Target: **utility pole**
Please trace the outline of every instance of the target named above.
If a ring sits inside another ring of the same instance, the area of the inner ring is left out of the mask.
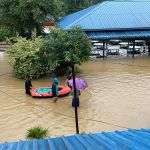
[[[72,71],[73,83],[74,95],[73,99],[75,104],[75,116],[76,130],[76,134],[79,134],[79,130],[78,119],[78,112],[77,99],[77,92],[75,78],[75,67],[74,66],[76,65],[72,64]]]

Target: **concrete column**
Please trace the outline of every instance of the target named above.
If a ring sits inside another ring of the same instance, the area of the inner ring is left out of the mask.
[[[105,42],[103,40],[103,60],[105,56]]]
[[[132,54],[132,58],[134,58],[135,52],[135,39],[133,42],[133,47],[132,51],[133,49]]]

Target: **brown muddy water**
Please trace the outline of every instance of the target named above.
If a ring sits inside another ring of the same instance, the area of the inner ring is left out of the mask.
[[[81,76],[87,80],[89,87],[81,94],[80,99],[79,118],[80,132],[97,132],[102,131],[123,130],[129,128],[150,128],[150,58],[146,57],[140,57],[135,59],[129,58],[113,59],[89,61],[81,66],[82,71]],[[71,106],[71,95],[60,99],[56,103],[51,99],[35,99],[25,95],[24,92],[24,81],[16,79],[11,75],[11,68],[8,64],[8,59],[5,53],[0,53],[0,142],[17,140],[25,138],[26,129],[39,125],[49,129],[49,136],[55,136],[73,134],[75,133],[74,110]],[[50,79],[41,79],[43,80],[33,81],[33,86],[45,86],[49,85]],[[59,80],[64,84],[64,79],[62,78]]]

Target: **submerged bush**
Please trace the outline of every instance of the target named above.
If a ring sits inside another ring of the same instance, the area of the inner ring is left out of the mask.
[[[48,129],[43,128],[38,126],[39,127],[34,127],[30,129],[28,129],[26,134],[26,138],[31,139],[39,139],[47,137],[48,133]]]
[[[8,50],[8,52],[10,59],[10,63],[13,67],[14,72],[16,77],[19,78],[23,79],[30,75],[33,78],[38,78],[46,74],[47,71],[49,67],[48,66],[46,56],[42,50],[41,48],[43,43],[43,39],[39,37],[34,39],[35,40],[28,40],[24,38],[19,37],[17,40],[17,42],[12,45],[11,46]]]

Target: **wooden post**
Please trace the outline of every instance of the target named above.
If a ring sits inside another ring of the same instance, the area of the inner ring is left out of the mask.
[[[132,52],[132,58],[134,58],[135,52],[135,39],[133,42],[133,52],[132,50],[133,54]]]
[[[77,104],[76,99],[77,101],[77,92],[76,88],[75,75],[74,64],[72,64],[72,71],[73,83],[74,93],[75,107],[75,116],[76,130],[76,134],[79,134],[79,130],[78,119],[78,110],[77,106],[78,108]]]

